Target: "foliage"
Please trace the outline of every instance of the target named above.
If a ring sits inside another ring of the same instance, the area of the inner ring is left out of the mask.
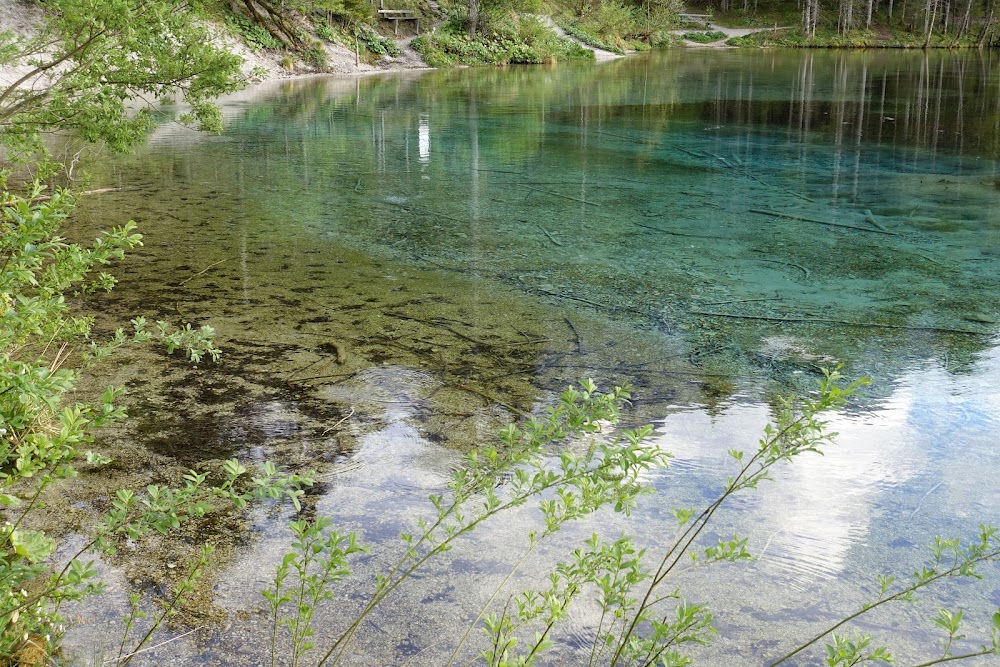
[[[710,29],[711,23],[707,21],[698,21],[686,19],[682,19],[677,23],[677,28],[688,30],[705,30]]]
[[[734,37],[727,41],[728,45],[754,48],[769,47],[812,48],[924,48],[924,38],[918,33],[900,29],[884,30],[855,30],[842,34],[834,28],[819,27],[811,37],[804,36],[800,30],[763,31],[742,37]],[[950,48],[975,46],[975,35],[969,34],[962,38],[947,34],[933,36],[928,44],[928,48]]]
[[[625,36],[635,34],[639,26],[639,16],[638,7],[626,4],[617,0],[608,0],[589,6],[582,16],[583,22],[592,26],[597,34],[606,36],[613,35]]]
[[[725,33],[717,31],[709,31],[705,32],[688,32],[683,34],[683,38],[687,40],[699,43],[709,43],[719,41],[725,39],[726,37]]]
[[[103,141],[115,149],[124,150],[138,142],[151,127],[152,118],[148,109],[135,112],[127,107],[130,98],[159,98],[180,95],[191,108],[184,120],[209,130],[221,128],[221,118],[211,99],[239,87],[239,58],[213,47],[206,30],[196,22],[188,11],[178,11],[176,3],[165,0],[109,0],[97,3],[86,0],[48,0],[44,22],[35,35],[22,37],[0,31],[0,65],[25,67],[27,71],[20,79],[0,90],[0,141],[8,148],[8,158],[40,151],[40,131],[71,130],[89,141]]]
[[[439,67],[461,64],[471,65],[525,63],[537,64],[567,59],[593,58],[593,53],[573,42],[558,36],[535,16],[511,16],[495,17],[487,22],[488,28],[480,31],[475,38],[470,38],[461,26],[461,20],[452,21],[431,35],[423,35],[411,41],[411,46],[421,54],[429,65]]]
[[[80,559],[89,548],[112,551],[118,538],[138,539],[149,530],[165,533],[220,506],[242,507],[255,498],[286,496],[296,505],[307,478],[285,475],[269,466],[250,480],[246,468],[229,461],[223,482],[210,486],[204,473],[190,472],[178,488],[150,485],[141,493],[119,490],[108,514],[94,530],[90,540],[54,575],[47,561],[59,544],[59,535],[49,535],[31,526],[50,486],[76,478],[78,465],[102,465],[110,461],[99,453],[88,450],[95,430],[126,415],[116,404],[123,391],[110,386],[93,402],[70,402],[82,369],[109,357],[124,345],[160,341],[170,353],[182,349],[193,362],[220,353],[213,345],[211,328],[175,327],[163,321],[150,328],[144,318],[134,318],[130,334],[121,329],[103,343],[91,339],[92,318],[73,314],[69,298],[78,293],[112,289],[115,279],[103,269],[142,241],[131,222],[102,234],[89,246],[67,242],[58,235],[59,227],[72,210],[72,197],[62,191],[46,197],[38,185],[26,197],[6,193],[0,217],[0,253],[5,258],[0,273],[0,410],[0,504],[8,520],[0,530],[0,579],[6,592],[25,591],[20,595],[0,595],[0,655],[15,655],[29,641],[55,642],[64,621],[58,610],[62,604],[102,590],[92,563]]]
[[[226,20],[236,32],[253,51],[272,50],[280,50],[284,48],[284,43],[275,37],[264,27],[244,15],[235,13],[226,13]]]
[[[398,57],[400,54],[400,49],[397,43],[392,39],[381,35],[369,26],[363,25],[356,29],[355,33],[361,45],[370,53],[381,56]]]
[[[666,464],[667,454],[642,442],[653,431],[649,426],[626,432],[611,441],[599,437],[603,422],[617,420],[619,403],[628,396],[626,389],[619,387],[604,395],[588,382],[580,390],[568,389],[542,419],[531,418],[522,426],[509,425],[500,435],[501,446],[485,446],[468,454],[463,465],[453,473],[447,492],[431,496],[432,516],[417,521],[416,532],[401,535],[406,551],[388,571],[376,577],[376,588],[360,614],[320,660],[320,664],[337,664],[347,653],[351,640],[365,618],[397,588],[430,561],[449,551],[455,541],[471,533],[482,523],[532,501],[537,501],[546,528],[529,536],[529,553],[569,522],[588,516],[606,506],[628,515],[640,494],[645,493],[644,473]],[[558,442],[593,435],[580,444],[583,453],[575,455],[565,451],[553,462],[548,448]]]
[[[319,16],[329,22],[336,20],[346,25],[353,24],[373,19],[375,16],[372,3],[365,0],[302,0],[295,5],[298,10],[307,15]]]
[[[319,37],[327,42],[346,45],[348,42],[348,37],[344,32],[334,27],[324,24],[322,24],[316,27],[316,32]]]
[[[206,474],[190,471],[180,486],[148,485],[143,491],[117,490],[109,509],[74,555],[58,557],[61,568],[51,563],[64,537],[38,529],[38,516],[48,494],[75,478],[80,466],[101,466],[110,460],[89,448],[96,429],[126,416],[117,403],[123,391],[112,386],[88,400],[78,389],[79,376],[126,345],[159,342],[170,353],[181,350],[194,362],[218,355],[211,327],[148,322],[140,316],[105,340],[93,335],[94,318],[77,312],[81,295],[113,289],[116,280],[105,268],[142,242],[131,221],[101,234],[89,245],[62,238],[60,228],[73,211],[73,197],[68,191],[46,189],[41,179],[57,176],[60,166],[47,158],[42,133],[65,130],[123,151],[141,140],[152,123],[151,113],[131,100],[182,96],[192,109],[185,119],[205,129],[221,129],[221,117],[211,98],[239,87],[238,58],[212,47],[207,33],[184,6],[167,0],[49,0],[39,32],[29,36],[0,34],[0,64],[20,67],[25,75],[0,91],[0,143],[6,159],[0,177],[0,512],[6,521],[0,529],[0,656],[21,658],[53,651],[63,627],[62,604],[102,591],[93,562],[82,559],[87,550],[113,551],[122,540],[136,540],[151,531],[165,534],[211,511],[244,507],[253,499],[288,497],[296,507],[307,478],[285,474],[266,464],[256,476],[235,461],[227,462],[222,481],[209,484]],[[207,547],[138,644],[143,645],[193,588],[211,550]],[[139,613],[134,609],[122,641],[119,664],[127,664],[136,653],[123,653]],[[8,186],[14,176],[28,185],[18,189]]]
[[[346,34],[361,29],[371,32],[375,29],[370,25],[376,18],[373,4],[365,0],[238,0],[223,2],[219,0],[205,0],[216,15],[229,24],[248,46],[256,50],[288,50],[300,56],[315,67],[325,67],[325,53],[315,45],[308,32],[309,26],[321,40],[353,46],[353,38],[347,39]]]
[[[271,661],[272,667],[276,662],[277,634],[279,626],[287,627],[291,641],[291,665],[297,667],[304,653],[314,648],[311,638],[314,634],[312,623],[318,604],[333,597],[330,586],[351,573],[347,565],[349,556],[364,551],[357,543],[355,534],[342,535],[335,531],[328,530],[332,522],[327,517],[319,516],[313,522],[303,519],[292,522],[291,527],[294,537],[292,551],[285,555],[275,574],[273,589],[262,591],[269,604],[272,620]],[[289,605],[295,612],[291,615],[282,617],[282,608]]]
[[[614,53],[623,54],[624,50],[618,45],[605,40],[581,27],[578,21],[572,19],[562,18],[557,20],[557,24],[568,34],[586,44],[590,46]]]
[[[715,20],[726,26],[763,28],[789,27],[793,29],[758,34],[732,40],[732,45],[859,48],[875,47],[890,48],[940,48],[983,46],[997,43],[997,20],[998,8],[996,1],[943,3],[935,1],[910,3],[879,0],[811,0],[804,2],[777,0],[758,2],[723,0],[719,3],[695,3],[694,11],[713,10]]]
[[[557,19],[559,25],[571,35],[592,46],[617,53],[623,53],[629,50],[641,50],[645,47],[670,43],[671,31],[679,23],[678,14],[681,10],[681,4],[675,0],[646,0],[642,2],[633,2],[629,0],[606,0],[598,3],[581,3],[574,8],[571,16],[563,16]]]

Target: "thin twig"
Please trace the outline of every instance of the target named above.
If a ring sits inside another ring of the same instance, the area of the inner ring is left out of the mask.
[[[487,393],[463,384],[458,383],[449,385],[480,397],[486,400],[490,403],[494,403],[501,406],[518,415],[524,417],[530,416],[526,412]]]
[[[563,244],[554,238],[552,234],[540,225],[538,227],[548,238],[554,245],[558,246],[562,246]]]
[[[773,539],[780,534],[786,531],[788,527],[783,527],[770,535],[761,551],[757,556],[757,560],[763,560],[766,553]]]
[[[942,480],[935,485],[927,492],[923,495],[915,508],[908,518],[911,519],[915,516],[920,509],[923,503],[929,495],[939,488],[945,481]]]
[[[925,331],[937,333],[948,333],[981,336],[993,335],[989,332],[984,332],[944,327],[909,325],[899,325],[868,322],[856,322],[833,319],[746,315],[705,311],[690,310],[689,313],[700,316],[704,316],[789,323],[816,324],[835,324],[845,326],[876,329],[884,329],[914,331]]]
[[[576,327],[573,323],[568,317],[564,317],[564,320],[574,334],[577,352],[577,354],[583,354],[583,348],[582,339],[579,332]]]
[[[755,261],[758,261],[776,264],[785,266],[794,267],[804,272],[805,278],[809,278],[811,274],[808,268],[798,264],[790,262],[786,262],[778,260],[766,259],[760,258]]]
[[[52,199],[57,195],[41,195],[35,197],[24,199],[15,198],[0,202],[0,206],[6,206],[14,204],[21,200],[29,203],[44,202]],[[72,193],[72,196],[87,196],[112,192],[116,192],[126,190],[126,188],[116,187],[104,188]],[[127,188],[131,190],[136,188]]]
[[[228,261],[229,258],[225,258],[211,264],[205,268],[189,277],[180,283],[179,282],[179,286],[182,286],[189,282],[195,278],[205,273],[214,267],[224,262]]]
[[[587,205],[596,206],[601,206],[601,204],[570,196],[554,192],[525,185],[520,185],[520,186],[532,191],[542,193],[561,198],[582,203]]]
[[[712,236],[707,235],[691,234],[663,229],[662,228],[635,222],[634,225],[647,229],[670,235],[685,237],[706,239],[719,240],[725,240],[726,237]]]
[[[137,655],[151,651],[178,640],[181,639],[202,629],[202,625],[187,632],[149,647],[144,648],[125,655],[104,662],[103,664],[114,664]]]
[[[866,221],[868,222],[880,230],[884,232],[888,231],[875,217],[870,209],[866,209],[864,213]]]
[[[745,299],[736,299],[724,301],[699,303],[700,306],[708,306],[725,305],[737,303],[742,303],[757,302],[777,300],[781,300],[784,298],[779,296],[772,297],[749,298]]]
[[[875,233],[898,236],[899,235],[895,232],[839,223],[779,212],[762,209],[749,209],[749,212],[774,217],[798,221],[807,222],[828,226],[849,229],[871,233]]]
[[[325,435],[331,431],[335,429],[346,421],[356,413],[353,407],[350,410],[349,414],[344,417],[334,424],[323,431],[322,434]]]
[[[537,291],[544,294],[560,298],[572,300],[587,304],[602,309],[607,309],[608,307],[603,304],[582,298],[555,292],[543,289],[538,289]]]

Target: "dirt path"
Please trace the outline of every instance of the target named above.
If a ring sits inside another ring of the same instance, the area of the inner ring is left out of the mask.
[[[706,27],[697,29],[681,29],[670,31],[674,34],[680,35],[691,32],[722,32],[725,36],[716,41],[705,43],[684,40],[685,46],[696,47],[710,47],[714,48],[727,47],[726,41],[734,37],[741,37],[762,32],[771,32],[790,29],[795,26],[776,26],[769,28],[731,28],[712,23],[706,20],[708,15],[683,12],[679,14],[680,18],[688,21],[705,23]]]

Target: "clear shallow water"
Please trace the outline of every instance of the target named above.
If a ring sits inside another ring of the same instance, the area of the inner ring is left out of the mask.
[[[97,165],[99,183],[127,189],[84,202],[82,227],[116,221],[124,210],[140,221],[147,245],[129,260],[106,325],[136,312],[215,325],[226,353],[221,363],[197,369],[136,355],[112,373],[132,387],[134,422],[113,437],[124,483],[160,482],[178,467],[235,455],[318,469],[323,483],[309,504],[378,544],[409,528],[427,493],[439,488],[460,453],[512,417],[508,407],[536,410],[576,377],[636,384],[635,422],[651,420],[676,461],[628,529],[657,543],[668,538],[670,506],[703,503],[725,478],[725,450],[752,447],[778,393],[808,391],[820,366],[843,363],[847,375],[871,375],[876,383],[863,405],[833,419],[840,443],[825,456],[802,461],[719,519],[718,534],[745,533],[758,563],[691,574],[684,591],[718,609],[721,639],[701,656],[706,664],[757,664],[857,604],[876,572],[908,572],[934,534],[968,534],[980,521],[997,521],[1000,356],[997,351],[1000,202],[997,168],[1000,83],[994,54],[689,52],[655,54],[597,65],[431,73],[374,79],[309,79],[260,86],[226,103],[227,133],[210,139],[166,123],[138,155]],[[225,543],[211,589],[189,622],[206,628],[149,655],[150,663],[257,664],[262,650],[259,590],[288,540],[279,517],[262,514],[212,531]],[[357,664],[395,664],[473,617],[503,568],[499,557],[536,519],[529,512],[483,533],[436,576],[413,582],[358,645]],[[148,590],[175,543],[105,564],[120,596],[133,586]],[[905,637],[902,656],[928,655],[930,607],[873,620]],[[960,590],[984,629],[989,605],[1000,603],[997,577]],[[582,609],[571,619],[554,664],[571,664],[575,645],[593,619]],[[612,532],[626,526],[604,518],[567,538],[567,546],[597,528]],[[344,600],[328,609],[321,635],[336,631]],[[101,635],[85,625],[76,641],[84,652]],[[444,644],[420,655],[429,665],[448,652]],[[363,579],[344,588],[347,602],[370,582]],[[365,572],[392,556],[377,549]],[[83,505],[101,504],[80,491]]]

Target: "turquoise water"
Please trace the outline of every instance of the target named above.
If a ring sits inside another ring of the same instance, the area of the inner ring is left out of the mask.
[[[308,504],[380,545],[407,528],[460,455],[521,410],[537,410],[579,377],[637,386],[632,423],[651,421],[676,463],[655,482],[660,493],[626,526],[606,517],[566,539],[625,528],[659,543],[669,538],[669,507],[704,502],[725,478],[725,450],[753,447],[778,395],[808,392],[825,365],[874,379],[867,399],[831,420],[840,437],[827,456],[801,461],[719,519],[717,536],[740,530],[759,561],[690,574],[682,589],[719,610],[720,640],[699,653],[704,665],[759,664],[862,601],[878,572],[906,573],[934,534],[962,535],[998,516],[996,440],[1000,430],[1000,299],[1000,76],[995,53],[820,53],[667,51],[603,64],[413,74],[367,79],[306,79],[261,85],[225,102],[226,134],[208,138],[166,121],[138,155],[98,163],[95,181],[124,190],[84,201],[81,227],[118,221],[124,211],[139,221],[147,244],[128,261],[102,327],[134,314],[216,326],[225,357],[198,369],[136,354],[112,372],[131,387],[133,422],[107,439],[122,464],[117,484],[168,480],[178,466],[201,465],[232,455],[316,469],[323,483]],[[450,649],[427,638],[455,635],[498,581],[503,552],[538,520],[526,512],[484,533],[432,576],[415,582],[359,641],[356,664],[397,664],[422,649],[418,662],[435,665]],[[210,664],[257,664],[262,650],[259,590],[288,540],[280,518],[262,513],[216,531],[227,544],[193,625],[204,628],[149,656],[152,665],[177,656]],[[872,628],[892,631],[904,659],[933,655],[932,605],[874,619]],[[119,596],[133,587],[152,595],[166,544],[104,566]],[[982,635],[1000,587],[993,576],[960,590]],[[558,641],[555,664],[570,664],[593,619],[581,608]],[[320,635],[335,633],[346,603],[369,583],[362,576],[326,614]],[[87,627],[76,641],[83,651],[102,637]],[[390,557],[377,549],[364,573]]]

